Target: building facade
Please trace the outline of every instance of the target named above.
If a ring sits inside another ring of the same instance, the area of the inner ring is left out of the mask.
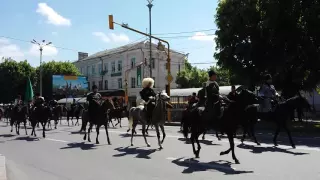
[[[144,77],[150,77],[149,45],[148,41],[141,41],[141,42],[130,44],[109,50],[99,52],[87,57],[84,57],[82,52],[80,58],[74,62],[75,65],[83,75],[88,76],[88,84],[90,88],[93,85],[97,85],[100,90],[117,90],[121,89],[125,90],[126,82],[128,89],[128,97],[135,98],[142,89],[141,84]],[[159,91],[164,90],[167,83],[167,71],[166,67],[167,61],[167,51],[160,51],[157,44],[152,44],[152,59],[151,63],[152,73],[152,77],[155,81],[154,90]],[[171,50],[170,49],[171,61],[171,74],[173,78],[171,85],[171,89],[177,88],[177,84],[175,82],[178,72],[184,69],[184,61],[187,55]]]

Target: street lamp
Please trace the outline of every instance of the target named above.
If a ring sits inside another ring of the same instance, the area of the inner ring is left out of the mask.
[[[39,46],[40,54],[40,96],[42,96],[42,55],[43,47],[45,46],[47,46],[53,43],[51,42],[46,43],[45,39],[44,41],[43,39],[41,43],[40,41],[40,43],[33,39],[33,40],[30,42]]]
[[[148,2],[147,6],[149,9],[149,38],[150,54],[150,65],[149,63],[150,71],[150,76],[152,79],[152,44],[151,40],[152,42],[151,33],[151,10],[153,6],[152,2],[154,1],[152,0],[147,0]]]

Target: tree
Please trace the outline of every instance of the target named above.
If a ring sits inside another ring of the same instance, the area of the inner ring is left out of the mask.
[[[217,81],[220,86],[225,86],[230,85],[230,75],[229,71],[221,68],[215,67],[213,67],[213,66],[208,69],[198,69],[197,67],[193,67],[190,63],[186,62],[186,68],[177,75],[176,83],[178,84],[180,88],[197,88],[202,87],[202,84],[208,80],[208,75],[207,73],[209,69],[213,69],[218,74],[218,78]]]
[[[0,83],[2,86],[0,89],[0,102],[8,103],[9,102],[13,101],[13,99],[17,97],[18,93],[19,94],[24,97],[24,94],[28,78],[29,76],[31,81],[32,82],[36,82],[36,74],[35,70],[26,60],[24,61],[19,62],[15,61],[10,58],[6,59],[6,57],[1,64],[0,62]]]
[[[267,72],[273,75],[276,83],[277,87],[283,88],[285,84],[284,81],[291,81],[300,82],[303,89],[313,89],[320,81],[320,51],[320,34],[318,33],[320,29],[320,23],[318,14],[319,10],[319,1],[315,0],[305,1],[296,1],[292,0],[284,1],[268,0],[264,1],[258,0],[252,0],[248,1],[242,0],[221,0],[218,5],[217,12],[215,19],[218,28],[216,35],[217,52],[214,57],[218,60],[218,65],[228,70],[241,79],[246,80],[248,85],[254,85],[260,81],[261,75]]]
[[[80,73],[79,71],[73,63],[69,62],[62,62],[50,61],[52,62],[43,63],[42,66],[42,70],[43,74],[42,78],[43,82],[43,96],[47,98],[51,98],[52,96],[52,76],[55,75],[80,75]],[[38,76],[40,75],[39,71],[39,67],[37,67],[36,71]],[[40,87],[39,86],[40,82],[38,82],[37,91],[39,92]]]

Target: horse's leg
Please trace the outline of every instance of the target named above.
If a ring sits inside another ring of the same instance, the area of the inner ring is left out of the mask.
[[[74,125],[73,120],[73,116],[74,118],[73,114],[71,118],[72,126]]]
[[[207,131],[206,129],[203,133],[202,140],[205,140],[205,136]],[[217,138],[219,139],[218,135]]]
[[[111,144],[108,131],[107,123],[104,124],[107,138],[108,144],[111,145]]]
[[[240,164],[239,160],[236,158],[235,153],[235,152],[234,148],[235,150],[234,145],[235,147],[234,140],[234,136],[233,138],[234,133],[229,133],[231,132],[227,133],[228,139],[230,144],[230,148],[232,152],[232,157],[236,164]]]
[[[221,139],[218,133],[218,130],[216,130],[216,132],[215,130],[216,136],[219,142],[220,140],[221,142]]]
[[[123,119],[119,118],[120,128],[122,128],[121,121]]]
[[[144,124],[142,124],[142,132],[145,142],[148,148],[149,146],[150,148],[150,145],[147,141],[145,130],[146,130],[146,125]],[[135,131],[135,127],[133,132],[132,130],[132,136]]]
[[[162,144],[161,146],[160,136],[159,125],[157,124],[156,123],[155,127],[157,135],[158,142],[159,148],[159,149],[163,149]]]
[[[90,123],[90,125],[88,129],[88,141],[91,142],[90,133],[92,129],[93,125],[93,123]]]
[[[296,148],[294,143],[292,139],[291,133],[286,124],[284,124],[283,128],[284,128],[288,135],[289,140],[292,146],[292,148]]]
[[[27,131],[26,124],[27,123],[25,119],[24,124],[24,126],[26,135],[28,135]]]
[[[132,130],[130,131],[132,131],[131,136],[131,146],[133,146],[133,138],[136,126],[137,126],[137,123],[133,122],[132,126]],[[145,129],[145,124],[143,124],[141,125],[144,126]],[[144,135],[144,137],[145,137],[145,136]]]
[[[197,155],[198,159],[199,158],[200,150],[201,150],[201,146],[199,140],[199,138],[200,134],[198,134],[195,138],[195,140],[198,146]]]
[[[146,131],[145,131],[148,136],[148,131],[150,124],[148,124],[146,128]]]
[[[43,138],[45,138],[46,137],[45,132],[45,130],[46,122],[42,122],[44,123],[41,123],[43,128]]]
[[[247,131],[247,126],[244,125],[242,126],[243,130],[243,134],[241,140],[242,145],[243,144],[246,137]]]
[[[11,132],[13,132],[13,129],[14,123],[11,119],[10,123],[11,127]]]
[[[277,137],[280,131],[280,128],[279,124],[277,124],[277,128],[274,135],[273,142],[274,142],[274,146],[278,146],[277,141]]]
[[[19,135],[20,122],[19,124],[18,120],[15,125],[17,135]]]
[[[198,152],[195,148],[195,137],[196,137],[194,132],[192,132],[191,135],[190,139],[191,141],[192,146],[194,155],[197,157],[195,158],[199,158],[199,155],[196,153]]]
[[[97,133],[96,138],[96,144],[99,144],[99,140],[98,139],[99,133],[100,125],[97,125],[96,128],[96,135]]]
[[[161,142],[162,145],[166,136],[165,129],[164,130],[164,125],[159,125],[161,130],[163,134],[163,138]]]
[[[254,125],[251,125],[250,128],[252,136],[252,137],[254,141],[257,145],[261,145],[260,144],[257,140],[256,136],[255,135]]]

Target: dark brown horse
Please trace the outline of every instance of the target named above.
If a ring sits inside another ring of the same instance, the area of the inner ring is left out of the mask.
[[[47,124],[50,117],[51,117],[52,113],[49,107],[45,105],[41,105],[37,107],[34,107],[31,111],[30,116],[29,118],[31,123],[32,129],[32,133],[30,134],[36,136],[35,126],[39,123],[42,125],[43,131],[43,138],[45,138],[45,130],[46,124]]]
[[[15,124],[16,132],[19,136],[20,123],[24,123],[24,126],[26,135],[28,134],[27,131],[26,125],[27,121],[28,111],[28,106],[18,105],[14,107],[10,115],[11,119],[10,123],[11,127],[11,133],[13,130],[13,124],[14,126]]]
[[[84,120],[88,120],[89,124],[88,132],[85,131],[85,134],[83,138],[85,141],[87,137],[87,132],[88,134],[88,141],[91,142],[90,135],[93,125],[96,125],[96,130],[97,134],[96,139],[96,144],[99,144],[98,135],[99,137],[99,130],[102,125],[105,126],[106,133],[107,137],[108,144],[112,144],[110,142],[108,131],[108,118],[107,114],[109,110],[114,109],[114,106],[111,100],[107,99],[108,100],[102,100],[102,102],[92,101],[95,102],[95,108],[93,108],[94,112],[90,112],[94,115],[89,117],[87,113],[90,113],[87,111],[85,111],[83,115],[87,117],[87,119],[82,119]],[[83,122],[83,124],[87,124],[87,122]]]

